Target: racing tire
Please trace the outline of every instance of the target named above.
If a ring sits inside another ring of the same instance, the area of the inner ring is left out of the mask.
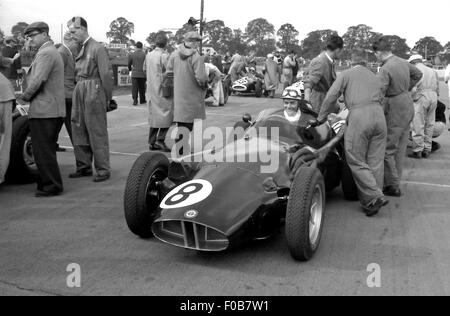
[[[34,160],[32,149],[31,136],[31,131],[28,116],[20,116],[13,121],[11,146],[10,153],[10,163],[5,178],[8,183],[17,184],[27,184],[36,182],[36,178],[38,173]]]
[[[358,190],[351,170],[347,162],[344,161],[342,169],[341,184],[345,200],[350,201],[359,201]]]
[[[167,157],[160,153],[148,152],[141,155],[134,164],[130,172],[126,185],[124,197],[124,204],[125,218],[130,231],[136,235],[144,239],[153,237],[153,235],[151,227],[155,219],[162,197],[158,189],[158,182],[163,181],[168,175],[169,165],[169,161]]]
[[[288,246],[292,257],[298,261],[305,262],[310,260],[314,255],[318,248],[320,243],[325,215],[325,203],[326,199],[324,178],[319,169],[312,167],[304,167],[299,169],[293,182],[290,193],[286,216],[286,234]]]

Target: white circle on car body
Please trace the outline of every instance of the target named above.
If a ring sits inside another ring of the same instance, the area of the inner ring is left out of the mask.
[[[182,184],[171,191],[163,200],[160,205],[160,208],[166,210],[171,209],[175,209],[187,207],[201,202],[210,196],[212,192],[213,188],[211,183],[206,180],[197,179]]]
[[[194,210],[192,210],[187,212],[186,211],[185,216],[186,218],[191,219],[196,218],[198,216],[198,212]]]

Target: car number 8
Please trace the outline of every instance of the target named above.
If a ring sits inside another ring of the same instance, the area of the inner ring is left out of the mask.
[[[212,191],[212,187],[211,183],[205,180],[197,180],[199,179],[190,181],[179,186],[170,192],[163,200],[160,206],[163,209],[170,209],[181,208],[193,205],[198,203],[206,199],[210,195]]]

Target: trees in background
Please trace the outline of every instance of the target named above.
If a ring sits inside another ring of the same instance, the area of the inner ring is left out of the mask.
[[[120,17],[110,23],[110,31],[106,33],[107,38],[110,39],[110,42],[116,44],[125,44],[130,40],[130,36],[134,33],[134,27],[135,29],[134,23],[133,23],[122,17]]]

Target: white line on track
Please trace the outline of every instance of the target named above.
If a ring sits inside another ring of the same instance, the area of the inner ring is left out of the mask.
[[[450,185],[440,184],[426,183],[418,182],[408,181],[403,182],[406,184],[412,185],[423,186],[436,187],[450,189]]]

